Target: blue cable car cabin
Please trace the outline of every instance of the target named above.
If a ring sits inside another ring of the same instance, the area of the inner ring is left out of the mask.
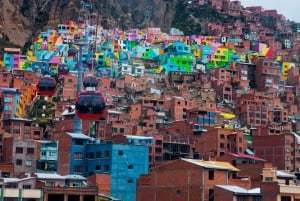
[[[98,81],[96,77],[94,76],[88,76],[84,78],[83,83],[83,87],[86,89],[88,87],[96,88],[98,85]]]
[[[61,75],[67,75],[69,72],[69,66],[65,64],[59,64],[58,69],[58,74]]]
[[[57,84],[54,78],[52,77],[43,77],[38,81],[37,86],[38,94],[41,95],[51,96],[55,94],[56,90],[56,86]]]
[[[104,118],[105,100],[103,96],[100,92],[90,91],[83,91],[78,94],[76,98],[76,108],[75,106],[77,116],[81,119],[90,120],[97,120],[102,119]]]

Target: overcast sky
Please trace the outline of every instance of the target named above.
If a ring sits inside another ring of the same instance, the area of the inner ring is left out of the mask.
[[[276,9],[277,10],[279,14],[283,14],[286,18],[300,23],[300,0],[240,0],[243,6],[247,7],[248,6],[261,6],[266,10]]]

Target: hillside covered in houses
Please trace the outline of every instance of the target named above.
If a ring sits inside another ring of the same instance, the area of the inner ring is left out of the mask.
[[[85,17],[70,20],[39,32],[26,51],[18,47],[5,47],[0,57],[1,118],[0,141],[0,200],[74,200],[120,200],[124,201],[197,200],[281,200],[286,201],[299,200],[300,158],[299,70],[300,24],[288,20],[275,10],[264,10],[261,6],[244,8],[239,1],[220,0],[179,2],[174,9],[186,8],[185,12],[176,12],[172,26],[167,32],[158,27],[150,26],[125,29],[121,27],[106,28],[99,23],[96,13],[89,9],[95,5],[95,1],[86,1],[82,8]],[[194,20],[206,10],[206,21]],[[99,100],[93,105],[87,106],[79,101]],[[197,24],[193,26],[178,19],[189,21],[191,17]]]

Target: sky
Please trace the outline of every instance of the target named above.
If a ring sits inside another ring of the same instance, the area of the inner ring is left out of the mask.
[[[277,10],[279,14],[283,14],[287,19],[295,21],[300,23],[300,0],[240,0],[242,5],[246,7],[249,6],[261,6],[265,9],[263,10],[270,10],[275,9]]]

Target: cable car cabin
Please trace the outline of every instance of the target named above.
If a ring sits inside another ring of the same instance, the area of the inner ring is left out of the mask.
[[[96,77],[94,76],[89,76],[85,77],[83,81],[83,86],[85,90],[88,86],[89,87],[96,88],[98,85],[98,81]]]
[[[69,66],[65,64],[60,64],[58,67],[58,74],[61,75],[67,75],[69,72]]]
[[[77,53],[77,50],[74,48],[69,48],[68,52],[68,56],[71,57],[76,57]]]
[[[81,119],[92,120],[104,119],[105,100],[103,96],[100,92],[90,91],[83,91],[85,92],[81,92],[77,95],[76,102],[76,112],[77,116]]]
[[[91,69],[94,67],[94,69],[97,65],[97,63],[96,59],[91,58],[90,57],[87,61],[88,68]],[[90,47],[91,52],[92,51],[94,50],[92,49],[91,48],[93,47]]]
[[[42,77],[38,82],[37,86],[38,94],[41,95],[46,95],[51,96],[55,94],[56,90],[56,82],[54,78],[50,77]]]

